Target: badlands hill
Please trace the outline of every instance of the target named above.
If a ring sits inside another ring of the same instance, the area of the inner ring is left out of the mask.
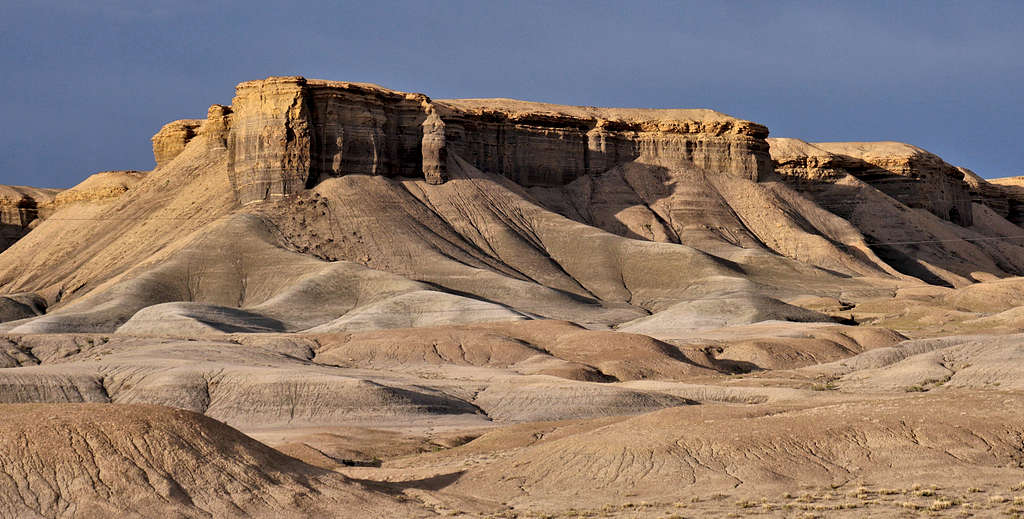
[[[987,181],[922,149],[902,143],[816,143],[769,137],[765,126],[712,111],[573,107],[504,99],[439,100],[367,84],[276,77],[239,84],[230,106],[212,105],[206,119],[169,122],[153,138],[155,170],[99,172],[66,192],[7,187],[3,224],[17,229],[0,258],[0,364],[11,439],[0,452],[9,478],[0,484],[1,508],[10,515],[103,516],[115,510],[139,514],[384,516],[593,513],[650,515],[738,513],[755,506],[767,513],[824,510],[847,513],[930,507],[939,498],[992,514],[1014,505],[970,496],[962,474],[979,474],[973,487],[995,495],[1021,480],[1018,360],[1024,319],[1024,193],[1015,179]],[[32,429],[44,414],[66,434]],[[918,496],[914,483],[942,487]]]

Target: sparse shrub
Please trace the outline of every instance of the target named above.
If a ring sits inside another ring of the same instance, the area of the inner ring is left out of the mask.
[[[1007,497],[1002,495],[992,495],[994,496],[990,496],[989,501],[992,503],[1004,503],[1009,501],[1011,500]]]
[[[984,490],[980,488],[976,487],[971,487],[966,490],[970,493],[979,493],[984,492]]]
[[[1024,481],[1021,481],[1021,482],[1011,487],[1012,492],[1013,491],[1019,491],[1024,490]]]
[[[950,501],[943,499],[936,499],[928,508],[933,511],[937,511],[946,510],[953,507],[954,503]]]

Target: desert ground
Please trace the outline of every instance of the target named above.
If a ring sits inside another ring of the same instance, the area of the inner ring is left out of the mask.
[[[240,83],[230,106],[212,105],[207,119],[172,121],[153,137],[155,170],[97,172],[69,190],[0,187],[0,432],[0,517],[76,517],[1023,517],[1024,502],[1024,177],[989,180],[913,145],[893,142],[815,143],[769,136],[768,127],[709,110],[593,108],[500,99],[439,100],[371,85],[291,76]]]

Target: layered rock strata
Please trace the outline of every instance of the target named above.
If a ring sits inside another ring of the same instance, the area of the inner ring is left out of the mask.
[[[809,143],[794,139],[774,139],[768,139],[776,172],[805,187],[815,183],[829,183],[849,174],[869,184],[891,197],[910,207],[924,209],[946,220],[962,226],[972,225],[971,189],[964,180],[964,171],[945,162],[939,157],[917,147],[897,142]],[[850,204],[849,200],[823,200],[824,207]]]
[[[146,172],[131,170],[119,170],[117,171],[107,171],[95,173],[82,182],[71,188],[58,193],[49,201],[45,202],[40,206],[47,212],[53,212],[68,205],[80,202],[95,202],[119,197],[129,190],[145,177]]]
[[[154,159],[158,167],[169,162],[184,150],[185,146],[194,138],[203,121],[199,119],[185,119],[171,122],[163,126],[159,132],[152,137]]]
[[[481,170],[501,174],[524,186],[561,186],[582,176],[600,173],[627,161],[680,161],[718,172],[754,180],[765,178],[771,171],[765,127],[708,110],[655,110],[572,107],[506,100],[432,100],[423,94],[396,92],[372,84],[310,80],[300,77],[276,77],[239,84],[226,120],[229,176],[241,204],[297,193],[328,178],[354,174],[424,178],[435,185],[447,180],[447,156],[453,152]],[[170,157],[180,131],[154,137],[156,155]],[[196,132],[203,133],[210,119]]]
[[[986,184],[991,188],[995,188],[1006,204],[1006,218],[1010,221],[1018,225],[1024,225],[1024,176],[990,179]]]
[[[60,193],[60,189],[45,189],[20,186],[0,186],[0,251],[4,250],[31,230],[37,223],[39,219],[47,217],[52,211],[50,207],[55,197]]]
[[[619,164],[636,160],[651,163],[687,163],[707,170],[752,180],[765,179],[771,170],[766,140],[768,131],[766,127],[709,110],[667,110],[576,107],[503,99],[438,100],[445,121],[448,148],[481,170],[501,174],[525,186],[556,186],[566,184],[581,177],[603,173]]]

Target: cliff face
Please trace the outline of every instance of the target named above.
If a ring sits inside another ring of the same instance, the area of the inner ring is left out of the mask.
[[[848,173],[909,207],[925,209],[945,220],[964,226],[972,225],[971,191],[964,179],[964,173],[961,169],[948,164],[939,157],[911,145],[893,142],[834,143],[808,143],[794,139],[768,139],[771,145],[771,155],[777,173],[805,186],[819,182],[830,184]],[[824,206],[848,204],[849,200],[822,201]]]
[[[159,132],[152,138],[154,159],[158,167],[167,163],[183,151],[188,142],[194,138],[203,121],[196,119],[185,119],[171,122],[163,126]]]
[[[446,127],[447,147],[481,170],[502,174],[525,186],[560,186],[585,176],[599,174],[625,162],[636,160],[643,162],[685,162],[712,171],[752,180],[763,179],[772,171],[766,141],[768,130],[764,126],[730,117],[710,110],[669,110],[600,108],[563,106],[503,99],[438,100]]]
[[[710,170],[753,180],[763,178],[771,172],[765,127],[708,110],[653,110],[571,107],[507,100],[456,100],[434,101],[422,94],[396,92],[368,84],[309,80],[299,77],[277,77],[239,84],[230,109],[227,137],[230,177],[241,204],[296,193],[330,177],[358,174],[424,178],[435,185],[447,180],[447,155],[453,152],[479,169],[503,175],[524,186],[560,186],[586,175],[598,174],[626,161],[684,161]],[[153,141],[169,142],[176,133]]]
[[[1024,226],[1024,177],[1019,176],[994,179],[988,181],[981,187],[984,189],[983,193],[987,193],[991,196],[1005,202],[1006,208],[1006,212],[1005,217],[1014,224]]]
[[[31,230],[39,219],[47,217],[52,211],[49,206],[61,190],[57,189],[44,189],[20,186],[0,186],[0,251],[4,250]]]
[[[305,80],[300,77],[279,77],[242,83],[238,86],[231,107],[232,113],[228,140],[230,177],[240,202],[245,203],[291,194],[315,185],[325,178],[356,174],[420,177],[426,168],[434,178],[444,178],[443,163],[437,154],[443,147],[443,127],[434,116],[427,125],[427,136],[436,136],[430,143],[434,155],[425,162],[422,147],[424,136],[423,124],[428,121],[429,99],[421,94],[404,94],[365,84]]]

